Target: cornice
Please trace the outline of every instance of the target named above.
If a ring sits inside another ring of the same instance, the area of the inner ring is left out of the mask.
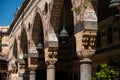
[[[15,24],[24,10],[30,1],[31,0],[24,0],[23,4],[22,5],[18,11],[18,12],[14,18],[14,20],[13,20],[11,25],[10,26],[8,30],[8,33],[10,33]]]

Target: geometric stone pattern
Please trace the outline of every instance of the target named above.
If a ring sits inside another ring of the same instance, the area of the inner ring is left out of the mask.
[[[9,63],[8,64],[9,77],[12,78],[14,78],[10,76],[18,77],[17,78],[23,79],[23,74],[25,74],[28,72],[30,72],[29,76],[30,74],[31,79],[35,80],[35,72],[41,65],[39,62],[40,61],[46,63],[45,67],[43,67],[47,69],[47,79],[55,80],[55,75],[56,65],[58,61],[59,63],[59,36],[58,38],[59,31],[62,8],[64,3],[64,0],[25,0],[19,10],[15,17],[13,22],[10,27],[8,31],[10,34],[9,54],[8,59]],[[95,12],[92,8],[93,13],[92,15],[94,19],[95,20],[89,21],[92,19],[86,19],[90,22],[89,23],[88,25],[84,18],[84,24],[79,26],[80,25],[77,26],[76,23],[78,24],[82,23],[78,21],[81,21],[81,13],[80,14],[76,14],[76,12],[73,12],[74,22],[74,26],[80,27],[82,26],[81,31],[80,29],[73,34],[73,37],[75,34],[76,40],[77,38],[76,43],[79,43],[75,46],[76,48],[76,52],[80,52],[80,54],[79,53],[75,54],[77,57],[75,57],[75,62],[74,61],[70,63],[69,63],[65,62],[65,65],[70,66],[72,66],[73,71],[77,71],[76,70],[75,67],[76,67],[78,71],[79,69],[77,65],[74,67],[74,66],[70,64],[75,64],[75,63],[79,64],[79,59],[89,58],[91,54],[92,55],[93,55],[95,50],[95,45],[94,45],[97,28],[96,23],[97,20],[95,15],[94,12]],[[75,0],[71,0],[72,6],[74,7],[78,6],[83,3],[77,3],[81,1]],[[42,43],[41,44],[43,48],[41,49],[39,53],[36,49],[38,43]],[[89,17],[89,14],[83,11],[83,13],[82,17],[88,18]],[[28,54],[28,58],[26,60],[25,55],[26,54]],[[77,58],[81,55],[84,57],[77,59]],[[60,65],[62,66],[58,68],[63,68],[64,70],[64,65]],[[35,52],[32,52],[31,49],[34,49]],[[87,14],[88,16],[85,17],[85,14]],[[24,62],[19,62],[19,60],[23,61]],[[92,65],[90,65],[86,68],[89,68],[88,71],[90,68],[88,67]],[[71,68],[71,67],[69,67],[69,71]],[[53,77],[49,78],[51,74],[51,76]],[[69,60],[65,60],[67,61],[69,62]],[[94,21],[93,23],[91,22]],[[12,66],[14,65],[15,67]],[[77,17],[77,21],[76,19]]]

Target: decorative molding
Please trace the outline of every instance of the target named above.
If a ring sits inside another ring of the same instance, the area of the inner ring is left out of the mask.
[[[78,58],[82,59],[86,58],[90,58],[91,57],[95,54],[95,50],[80,50],[82,51],[78,51],[77,54]]]

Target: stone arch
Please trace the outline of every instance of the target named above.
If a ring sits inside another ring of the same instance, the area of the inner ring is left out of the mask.
[[[33,25],[32,32],[32,40],[34,44],[35,45],[31,47],[35,47],[39,44],[37,43],[41,43],[43,47],[43,50],[40,52],[38,60],[39,61],[37,70],[36,71],[36,79],[40,79],[40,78],[44,80],[46,80],[46,68],[43,66],[47,65],[45,63],[44,50],[44,39],[43,26],[40,14],[38,13],[36,13]]]
[[[59,18],[60,22],[59,23],[60,25],[58,29],[59,29],[59,34],[60,32],[63,28],[63,25],[67,31],[69,35],[70,36],[74,35],[74,22],[73,15],[73,11],[71,11],[72,6],[72,2],[69,0],[64,0],[62,8],[60,14],[60,20]]]
[[[58,29],[59,29],[59,34],[60,36],[60,32],[63,30],[63,26],[68,33],[69,37],[66,42],[66,47],[67,49],[65,50],[68,50],[67,53],[65,52],[64,51],[65,55],[62,56],[66,56],[77,55],[75,54],[76,50],[75,52],[76,48],[76,41],[74,35],[74,25],[73,12],[71,11],[72,5],[71,1],[69,0],[65,0],[63,4],[62,9],[60,15],[60,24],[59,22],[60,25]],[[62,44],[60,41],[60,37],[59,40],[59,47],[61,48],[65,46],[60,44]],[[58,53],[58,56],[62,54],[60,53],[59,55]],[[59,51],[61,52],[61,50]],[[67,46],[68,45],[70,46]]]
[[[13,57],[16,59],[18,56],[18,49],[17,44],[17,40],[15,38],[13,46]]]
[[[22,52],[19,54],[24,53],[22,54],[28,53],[28,46],[27,33],[25,28],[22,28],[21,32],[20,45]]]
[[[50,22],[53,27],[55,31],[55,33],[59,34],[58,33],[58,31],[60,19],[60,15],[64,1],[65,0],[54,0],[53,5],[52,3],[52,8],[51,13]]]
[[[77,65],[73,65],[76,63],[78,63],[76,52],[76,44],[75,40],[76,42],[74,35],[74,23],[73,12],[71,11],[72,5],[73,7],[71,0],[63,0],[63,2],[61,6],[61,11],[60,9],[59,14],[58,16],[60,17],[58,21],[60,21],[56,24],[59,24],[58,29],[58,34],[60,34],[60,33],[63,29],[63,25],[65,29],[68,33],[69,37],[68,37],[66,42],[65,44],[60,42],[63,42],[61,41],[60,40],[60,36],[59,39],[59,45],[58,58],[58,62],[56,64],[56,68],[58,68],[58,72],[56,72],[57,77],[56,77],[58,80],[62,78],[62,80],[66,80],[69,79],[65,76],[73,74],[73,70],[70,70],[77,67]],[[65,62],[63,61],[68,60],[70,61]],[[50,15],[54,14],[56,13],[53,13]],[[75,59],[76,61],[76,62],[74,61]],[[73,63],[71,62],[74,62],[74,64]],[[64,69],[59,69],[62,68]],[[62,76],[59,76],[60,75]]]
[[[44,44],[44,40],[43,27],[42,21],[39,13],[37,12],[35,16],[32,30],[32,39],[35,46],[37,46],[38,43],[41,42],[41,44]]]
[[[55,33],[59,34],[58,33],[59,31],[60,21],[62,8],[65,0],[54,0],[53,5],[52,3],[52,8],[51,13],[50,22],[52,25],[55,31]],[[72,2],[73,1],[71,0],[67,0],[67,1],[68,1],[71,2],[71,6],[74,6]]]

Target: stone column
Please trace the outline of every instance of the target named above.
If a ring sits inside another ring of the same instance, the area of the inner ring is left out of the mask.
[[[56,63],[57,59],[57,49],[53,48],[51,49],[53,50],[45,50],[45,60],[47,67],[47,80],[55,80],[55,65],[54,64]]]
[[[30,52],[28,56],[28,65],[30,72],[30,78],[29,76],[30,80],[36,80],[36,70],[38,66],[38,58],[39,56],[37,50],[36,52],[36,47],[35,49],[34,47],[30,49]]]
[[[47,80],[55,80],[55,69],[54,62],[51,62],[47,63]]]
[[[94,50],[90,51],[91,50],[84,50],[77,53],[77,54],[80,60],[80,80],[91,80],[91,75],[92,77],[91,73],[91,69],[92,61],[90,58],[95,52]]]
[[[91,65],[92,61],[90,60],[82,59],[84,60],[80,60],[80,74],[81,72],[80,76],[80,80],[91,80],[91,75],[92,77],[91,72]]]
[[[97,33],[98,28],[97,23],[97,17],[96,12],[91,1],[83,0],[81,4],[82,5],[86,4],[87,2],[86,8],[82,8],[81,12],[79,13],[77,14],[79,14],[81,18],[76,19],[75,22],[76,24],[74,30],[76,41],[76,49],[77,55],[79,59],[80,63],[80,80],[91,80],[91,65],[92,61],[91,58],[93,54],[94,56],[95,50],[95,41]],[[76,18],[78,17],[77,15]]]
[[[30,68],[29,66],[30,73],[30,77],[29,75],[30,80],[36,80],[36,72],[37,66],[38,66],[36,62],[32,61],[36,64],[33,65],[32,63]]]
[[[31,70],[30,73],[30,80],[36,80],[36,71],[35,70]]]
[[[19,78],[19,80],[24,80],[25,67],[25,61],[23,59],[19,59],[18,66]]]
[[[19,73],[19,80],[24,80],[24,73]]]

